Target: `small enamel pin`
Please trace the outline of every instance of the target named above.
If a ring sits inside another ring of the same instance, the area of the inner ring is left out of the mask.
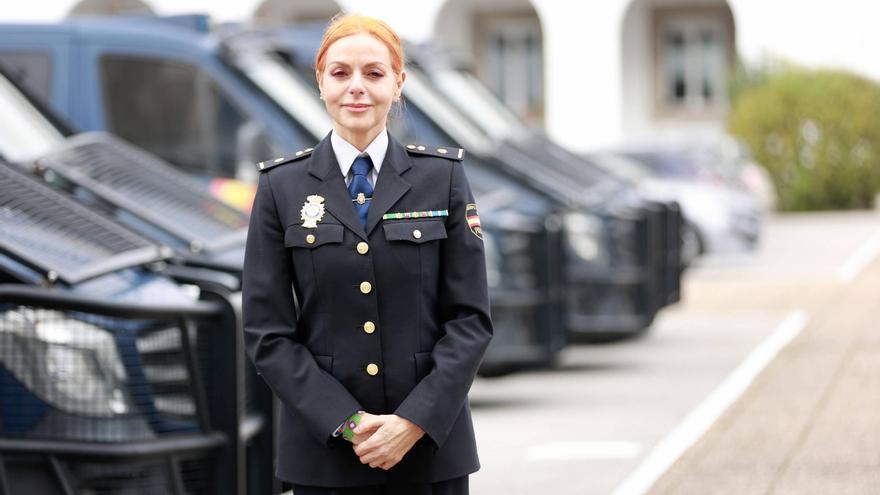
[[[324,198],[318,195],[311,195],[307,197],[307,201],[303,206],[301,213],[301,218],[303,222],[302,226],[305,228],[317,228],[317,222],[321,221],[325,213]]]

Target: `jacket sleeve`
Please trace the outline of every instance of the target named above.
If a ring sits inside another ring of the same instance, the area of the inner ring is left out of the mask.
[[[294,275],[290,254],[284,243],[284,231],[279,219],[268,173],[261,175],[251,215],[246,247],[242,286],[244,338],[247,352],[258,372],[286,407],[293,411],[306,427],[322,444],[329,445],[339,422],[361,408],[358,402],[339,381],[319,367],[310,351],[296,339],[297,319],[294,306],[292,282]]]
[[[461,162],[455,162],[452,168],[449,196],[449,214],[446,225],[447,239],[442,243],[439,282],[440,317],[444,334],[437,342],[432,352],[434,367],[416,386],[394,413],[405,418],[422,428],[438,448],[443,445],[466,400],[467,395],[493,332],[490,314],[483,241],[470,228],[466,217],[468,205],[475,205]]]

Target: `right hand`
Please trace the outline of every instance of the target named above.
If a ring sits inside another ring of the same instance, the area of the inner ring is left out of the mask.
[[[365,441],[384,423],[379,416],[368,413],[363,413],[359,424],[363,425],[367,428],[361,428],[359,433],[355,433],[352,439],[352,444],[357,445]]]

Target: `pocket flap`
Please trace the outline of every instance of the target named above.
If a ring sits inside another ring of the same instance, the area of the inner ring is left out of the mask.
[[[287,227],[285,232],[284,243],[286,247],[296,247],[313,248],[330,243],[342,243],[344,226],[337,224],[320,224],[315,228],[305,228],[298,224]],[[309,243],[310,238],[313,241]],[[313,238],[308,237],[311,235]]]
[[[430,241],[447,238],[447,233],[445,228],[445,224],[441,221],[435,220],[423,221],[386,221],[383,225],[386,239],[394,241],[407,241],[419,244]]]

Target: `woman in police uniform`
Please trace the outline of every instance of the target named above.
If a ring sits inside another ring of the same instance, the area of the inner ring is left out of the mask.
[[[263,163],[248,236],[243,285],[243,312],[247,351],[257,369],[283,403],[276,475],[294,484],[294,494],[468,494],[468,475],[479,468],[467,393],[492,334],[479,217],[462,165],[464,150],[400,144],[385,129],[390,107],[399,100],[405,77],[400,39],[385,23],[365,16],[346,15],[335,18],[327,28],[316,58],[316,75],[326,107],[335,122],[332,132],[313,148]]]

